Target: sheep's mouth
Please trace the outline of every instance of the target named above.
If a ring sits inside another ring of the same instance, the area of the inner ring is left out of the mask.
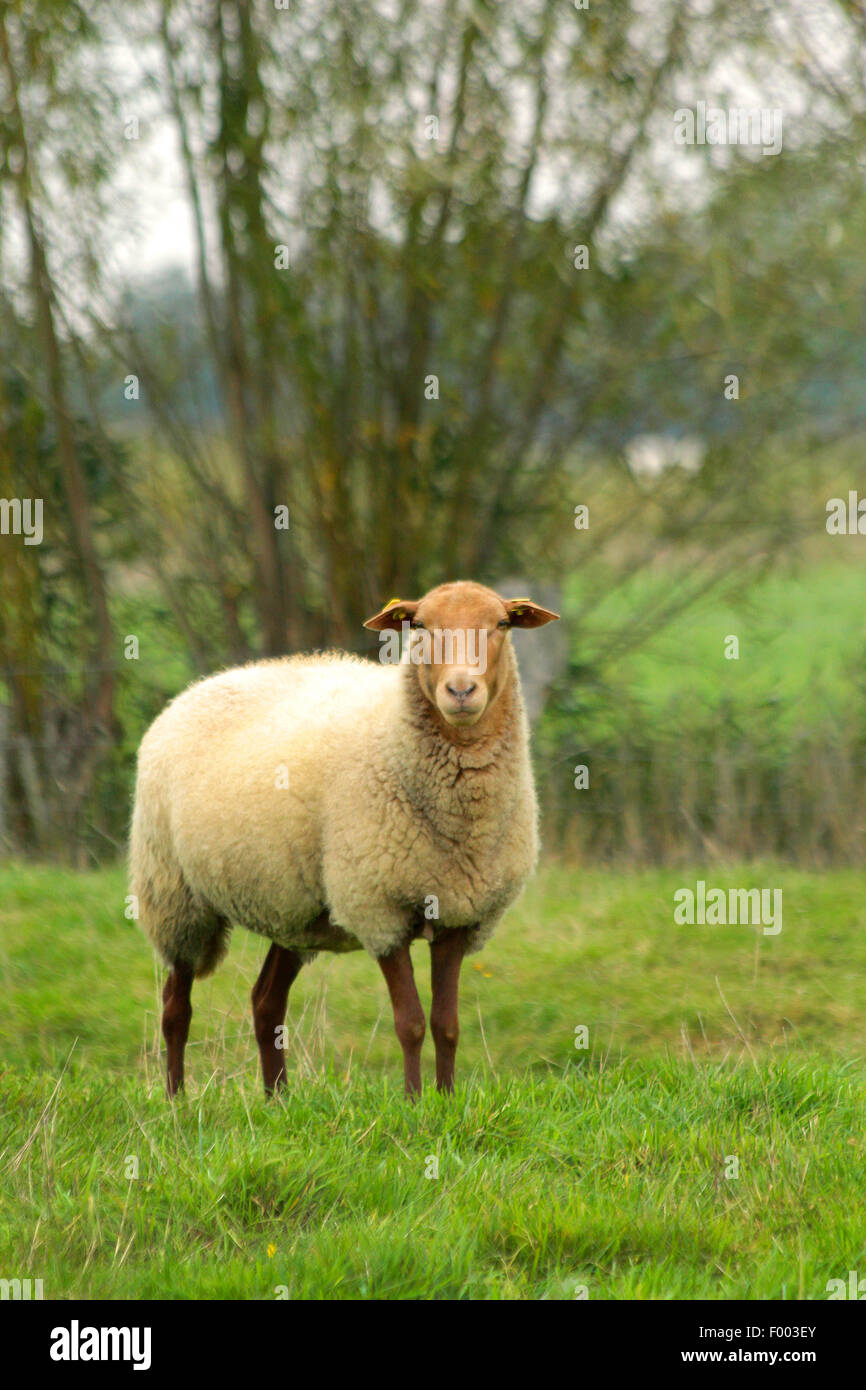
[[[480,718],[484,711],[485,706],[468,706],[464,704],[454,707],[440,707],[440,711],[445,719],[451,724],[473,724]]]

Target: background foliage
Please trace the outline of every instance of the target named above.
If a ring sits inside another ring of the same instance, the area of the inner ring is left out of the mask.
[[[860,548],[824,532],[826,499],[856,487],[863,431],[865,21],[857,4],[630,2],[580,11],[560,0],[299,1],[283,11],[262,0],[9,0],[0,22],[0,494],[44,498],[47,534],[41,547],[0,539],[0,844],[103,860],[123,845],[135,747],[147,722],[190,676],[254,656],[335,644],[365,651],[362,619],[393,594],[413,594],[444,578],[519,576],[560,596],[567,625],[567,662],[548,698],[537,745],[551,840],[595,854],[779,853],[814,859],[857,857],[863,828],[862,626],[856,617]],[[674,144],[673,111],[702,102],[783,109],[784,151]],[[157,167],[168,160],[188,213],[189,241],[173,267],[136,266]],[[632,449],[650,434],[665,453],[697,440],[700,467],[639,472]],[[573,789],[571,768],[591,750],[592,797]],[[749,636],[738,664],[720,658],[726,632]],[[573,528],[576,505],[590,506],[589,530]],[[127,636],[139,638],[139,660],[125,660]],[[740,378],[737,400],[723,392],[731,372]]]

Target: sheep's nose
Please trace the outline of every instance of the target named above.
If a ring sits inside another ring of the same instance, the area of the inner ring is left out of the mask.
[[[474,692],[477,687],[477,683],[471,682],[464,686],[458,687],[450,683],[446,683],[446,689],[451,696],[459,700],[464,700]]]

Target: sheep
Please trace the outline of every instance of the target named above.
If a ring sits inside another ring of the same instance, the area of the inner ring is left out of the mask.
[[[505,599],[483,585],[463,581],[439,585],[417,601],[392,600],[364,624],[393,648],[404,638],[403,657],[377,662],[332,652],[259,661],[203,679],[176,697],[154,721],[140,745],[130,844],[131,890],[138,900],[138,921],[169,968],[163,994],[168,1096],[182,1087],[193,979],[212,973],[226,952],[231,926],[241,925],[272,942],[251,995],[266,1095],[286,1082],[282,1034],[290,985],[318,951],[368,950],[383,971],[403,1052],[405,1091],[412,1097],[421,1090],[420,1053],[427,1025],[413,977],[409,943],[421,935],[431,943],[432,1024],[438,1089],[452,1091],[458,1032],[458,980],[463,957],[481,949],[535,867],[538,849],[537,810],[524,709],[510,629],[539,627],[560,616],[526,599]]]

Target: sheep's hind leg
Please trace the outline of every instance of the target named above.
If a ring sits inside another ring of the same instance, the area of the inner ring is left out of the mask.
[[[178,959],[167,977],[163,991],[163,1002],[162,1029],[167,1051],[167,1091],[171,1099],[182,1088],[184,1079],[184,1054],[192,1013],[190,997],[194,974],[193,968]]]
[[[403,1049],[404,1063],[405,1093],[412,1097],[421,1091],[420,1054],[426,1028],[426,1022],[415,983],[409,947],[407,943],[390,954],[379,958],[378,962],[384,976],[392,1003],[396,1033]]]
[[[252,1002],[255,1034],[259,1048],[266,1096],[271,1094],[286,1082],[285,1049],[278,1046],[278,1033],[285,1021],[288,993],[303,964],[302,957],[296,952],[273,943],[270,948],[252,992]]]
[[[459,976],[467,942],[467,930],[462,928],[445,929],[431,944],[431,972],[432,994],[430,1022],[434,1040],[436,1057],[436,1083],[439,1090],[453,1092],[456,1050],[459,1034],[458,1009],[458,990]]]

